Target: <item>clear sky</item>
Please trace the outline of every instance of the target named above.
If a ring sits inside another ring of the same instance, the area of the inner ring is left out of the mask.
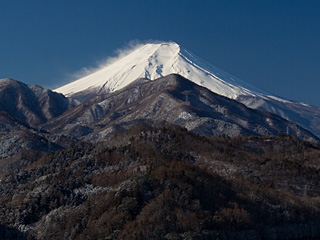
[[[320,107],[320,0],[267,0],[256,1],[238,0],[234,1],[208,0],[163,0],[159,1],[147,0],[86,0],[0,0],[0,78],[10,77],[26,83],[34,83],[49,88],[55,88],[72,80],[74,73],[85,67],[93,67],[99,62],[111,55],[115,56],[115,50],[124,47],[132,40],[154,40],[175,41],[201,58],[242,79],[259,88],[288,99],[306,102]]]

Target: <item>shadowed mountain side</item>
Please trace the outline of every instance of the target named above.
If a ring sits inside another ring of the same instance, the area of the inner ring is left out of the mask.
[[[71,141],[68,137],[51,135],[43,131],[33,129],[15,119],[6,112],[0,112],[0,179],[6,174],[13,171],[18,170],[29,164],[37,158],[44,154],[44,153],[58,150],[70,145]]]
[[[0,224],[0,239],[5,239],[9,240],[10,239],[27,240],[27,234],[26,234],[15,228],[10,227],[5,225]]]
[[[33,127],[37,127],[38,125],[43,123],[50,119],[51,119],[60,115],[67,110],[77,105],[77,101],[64,97],[63,95],[41,87],[36,85],[27,85],[21,82],[11,79],[0,79],[0,111],[6,112],[13,117],[23,123]]]
[[[202,135],[226,135],[230,136],[245,135],[275,135],[288,133],[305,140],[316,141],[316,137],[306,130],[276,115],[263,111],[250,109],[238,102],[214,93],[207,89],[196,84],[177,74],[173,74],[152,81],[145,79],[139,79],[121,90],[113,93],[96,96],[84,102],[73,109],[41,126],[49,131],[62,133],[78,138],[95,141],[99,141],[103,139],[116,129],[127,128],[140,121],[151,123],[164,121],[185,127],[191,132]]]

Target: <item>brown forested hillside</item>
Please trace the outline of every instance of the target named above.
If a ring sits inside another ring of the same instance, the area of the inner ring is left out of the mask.
[[[319,145],[300,141],[290,136],[266,137],[203,137],[192,134],[180,127],[164,124],[154,128],[139,126],[113,137],[110,141],[93,144],[75,142],[66,149],[47,154],[31,161],[25,168],[17,172],[12,172],[3,178],[0,185],[0,236],[5,239],[172,239],[316,239],[320,237],[319,225],[320,215],[319,186],[320,149]]]

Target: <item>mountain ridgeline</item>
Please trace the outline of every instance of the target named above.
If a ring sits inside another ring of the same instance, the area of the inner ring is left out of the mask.
[[[251,109],[236,101],[219,95],[212,92],[206,88],[200,86],[177,74],[172,74],[153,81],[146,79],[138,79],[124,88],[113,93],[103,94],[93,97],[79,105],[70,111],[44,124],[43,128],[51,132],[64,132],[71,136],[85,140],[94,141],[101,141],[116,131],[128,129],[138,122],[153,125],[163,121],[184,127],[189,131],[201,135],[211,136],[214,135],[224,135],[233,136],[246,135],[261,136],[268,135],[272,136],[289,133],[299,138],[310,141],[317,141],[316,137],[306,130],[274,114],[268,112]]]
[[[320,142],[320,109],[306,104],[289,101],[268,94],[205,62],[175,43],[145,44],[109,65],[81,79],[53,91],[34,85],[28,85],[12,79],[0,79],[0,239],[44,240],[59,239],[137,239],[141,240],[154,239],[180,240],[187,239],[291,240],[320,239]]]
[[[77,105],[77,101],[67,98],[63,95],[41,87],[36,85],[28,85],[12,79],[0,79],[0,111],[7,113],[24,124],[32,127],[36,127],[43,123],[44,123],[53,118],[58,116]]]
[[[246,82],[208,63],[178,44],[173,42],[165,42],[163,43],[151,43],[138,46],[129,53],[116,61],[101,68],[89,75],[70,83],[55,90],[62,93],[67,96],[76,98],[82,101],[98,94],[113,92],[123,88],[139,78],[147,78],[153,80],[172,74],[178,74],[201,86],[202,86],[217,94],[239,101],[251,108],[265,110],[277,114],[286,119],[299,125],[320,137],[320,108],[306,104],[287,100],[257,88]]]
[[[217,94],[204,87],[200,86],[177,74],[173,74],[154,80],[140,78],[121,89],[115,92],[100,94],[81,102],[35,85],[28,85],[12,79],[4,79],[0,81],[1,116],[0,159],[0,177],[11,170],[23,168],[28,162],[26,153],[39,156],[49,151],[53,151],[67,147],[71,142],[77,140],[94,143],[107,140],[116,134],[123,132],[138,125],[149,126],[156,126],[165,122],[183,127],[193,133],[204,136],[223,135],[232,137],[241,135],[256,136],[275,136],[283,134],[289,134],[306,141],[318,141],[317,137],[297,124],[290,122],[279,116],[268,112],[249,108],[239,102]]]

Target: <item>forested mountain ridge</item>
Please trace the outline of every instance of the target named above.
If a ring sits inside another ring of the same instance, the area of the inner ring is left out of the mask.
[[[0,186],[0,203],[2,207],[0,214],[0,231],[6,239],[67,239],[216,239],[306,239],[319,238],[320,207],[318,198],[320,191],[319,184],[320,178],[318,173],[320,150],[320,145],[301,141],[289,136],[267,137],[203,137],[192,134],[182,128],[172,125],[164,124],[156,127],[136,126],[130,130],[114,136],[111,140],[93,145],[87,143],[75,142],[66,149],[50,153],[37,159],[20,171],[6,176],[2,180]]]
[[[313,141],[318,141],[318,138],[308,131],[297,125],[269,112],[251,109],[236,101],[217,94],[177,74],[172,74],[152,81],[148,79],[138,79],[122,89],[112,93],[96,95],[72,109],[42,125],[43,128],[51,132],[56,133],[62,132],[69,136],[91,142],[96,142],[105,139],[111,134],[123,129],[124,130],[134,125],[138,122],[148,122],[152,124],[156,124],[163,121],[184,127],[194,133],[201,135],[224,135],[232,136],[245,135],[262,136],[267,135],[274,136],[285,133],[296,136],[304,140]]]

